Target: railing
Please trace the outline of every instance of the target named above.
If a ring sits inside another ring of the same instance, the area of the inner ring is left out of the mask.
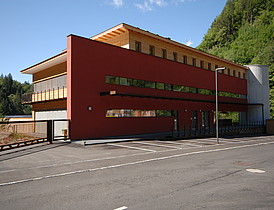
[[[262,122],[250,122],[250,123],[234,125],[223,126],[219,127],[219,134],[223,136],[239,135],[260,134],[266,133],[266,127],[264,123]],[[194,129],[189,126],[184,126],[179,129],[180,130],[175,130],[173,126],[172,131],[172,136],[175,137],[183,138],[202,137],[209,137],[216,136],[216,128],[215,126],[206,128],[202,127]]]
[[[26,146],[47,141],[51,143],[55,140],[69,140],[69,133],[70,121],[66,119],[59,119],[57,120],[48,120],[26,121],[11,121],[13,122],[6,121],[0,122],[0,151],[3,150],[15,148],[22,146]]]
[[[67,89],[66,87],[62,87],[64,88],[51,89],[43,91],[37,92],[32,92],[23,94],[21,98],[23,104],[27,103],[31,103],[45,101],[61,99],[67,98]]]

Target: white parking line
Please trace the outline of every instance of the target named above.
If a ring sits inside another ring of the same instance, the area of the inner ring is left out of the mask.
[[[150,143],[142,142],[131,142],[133,143],[147,145],[154,146],[163,147],[177,149],[183,149],[179,147],[178,147],[163,145]]]
[[[120,147],[132,149],[139,150],[147,151],[152,152],[156,152],[158,151],[147,149],[141,148],[128,146],[124,145],[114,144],[110,144],[108,143],[107,145],[115,146]]]
[[[124,210],[128,208],[129,207],[124,206],[120,207],[113,210]]]
[[[197,147],[204,147],[201,145],[193,144],[185,142],[184,144],[187,145]]]
[[[162,143],[162,142],[171,144],[180,145],[184,145],[184,143],[172,142],[174,141],[170,142],[172,141],[166,141],[154,140],[157,142]]]
[[[4,183],[0,183],[0,186],[4,186],[22,183],[34,181],[37,181],[50,178],[54,178],[59,177],[76,174],[82,173],[91,172],[102,170],[127,166],[157,161],[186,156],[192,155],[205,153],[209,153],[223,151],[251,147],[263,145],[274,144],[274,141],[270,142],[260,143],[248,145],[244,145],[232,147],[209,150],[205,150],[194,152],[184,153],[168,156],[161,157],[157,158],[147,159],[134,162],[130,162],[116,165],[106,166],[98,168],[94,168],[81,170],[68,172],[64,173],[56,174],[45,176],[27,179],[14,181]]]

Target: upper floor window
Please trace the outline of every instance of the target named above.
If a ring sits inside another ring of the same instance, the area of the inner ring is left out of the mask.
[[[200,61],[200,67],[203,68],[204,68],[204,61]]]
[[[177,61],[177,53],[175,52],[173,52],[173,60],[176,61]]]
[[[187,64],[187,56],[183,56],[183,63],[186,64]]]
[[[135,51],[137,52],[141,52],[141,42],[135,41]]]
[[[219,68],[218,67],[218,65],[215,65],[215,69]]]
[[[149,55],[155,55],[155,46],[149,45]]]
[[[235,78],[236,75],[236,71],[234,69],[233,71],[233,75]]]
[[[230,68],[228,68],[228,73],[227,71],[228,75],[230,75],[231,71],[230,73]]]
[[[194,58],[192,58],[192,65],[195,66],[196,66],[196,59]]]
[[[167,58],[167,53],[166,49],[162,49],[162,58],[166,58],[165,59]]]
[[[208,70],[211,70],[211,63],[208,63]]]
[[[241,78],[241,72],[238,72],[238,77]]]

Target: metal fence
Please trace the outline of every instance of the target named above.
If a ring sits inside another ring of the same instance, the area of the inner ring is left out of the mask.
[[[42,142],[47,141],[50,143],[55,140],[59,140],[61,139],[65,140],[69,138],[69,120],[65,119],[58,120],[50,120],[28,121],[10,121],[0,122],[0,150],[3,150],[21,146],[24,145],[28,145]]]
[[[219,127],[218,131],[219,135],[227,136],[236,135],[260,134],[266,133],[266,128],[265,123],[257,121],[259,122],[253,122],[242,124],[235,124],[223,126],[219,126]],[[190,126],[184,126],[177,130],[174,126],[172,129],[172,136],[175,137],[183,137],[187,138],[192,137],[205,137],[216,136],[216,129],[215,124],[213,127],[209,127],[205,128],[206,127],[195,128],[195,129]]]

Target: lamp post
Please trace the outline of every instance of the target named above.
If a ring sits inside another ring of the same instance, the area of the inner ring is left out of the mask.
[[[215,71],[215,83],[216,99],[216,118],[215,116],[216,122],[216,136],[217,142],[219,145],[219,123],[218,119],[219,121],[218,116],[218,71],[226,69],[224,68],[226,67],[222,67],[220,68],[216,68]]]

